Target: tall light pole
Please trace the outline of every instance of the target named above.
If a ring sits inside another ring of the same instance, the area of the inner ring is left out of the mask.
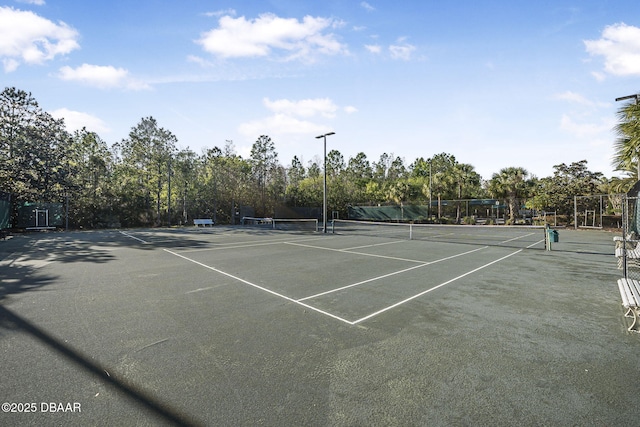
[[[327,233],[327,164],[326,141],[326,137],[335,134],[335,132],[329,132],[322,135],[317,136],[316,139],[323,138],[324,142],[324,170],[323,191],[323,233]]]

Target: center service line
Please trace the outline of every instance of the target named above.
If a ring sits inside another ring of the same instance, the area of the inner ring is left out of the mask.
[[[207,265],[189,258],[185,256],[167,249],[163,249],[164,251],[198,265],[233,279],[283,299],[305,307],[309,309],[333,318],[348,324],[353,325],[354,323],[345,319],[325,311],[319,309],[281,294],[248,281],[213,267]]]
[[[477,268],[470,271],[424,291],[399,302],[373,313],[355,321],[351,322],[351,324],[355,325],[363,321],[371,318],[389,310],[399,306],[439,288],[451,283],[464,277],[476,272],[489,266],[504,260],[510,257],[523,251],[523,248],[517,251],[498,259]]]
[[[506,243],[517,240],[530,236],[536,234],[534,233],[531,233],[517,237],[512,238],[504,241],[500,242],[500,244]]]
[[[482,250],[487,248],[487,246],[484,247],[478,248],[462,253],[443,258],[436,260],[422,263],[418,265],[414,266],[390,273],[380,276],[375,277],[359,282],[349,285],[344,286],[339,288],[333,289],[320,293],[302,298],[298,299],[297,302],[315,298],[321,296],[340,291],[346,289],[364,284],[386,278],[395,275],[407,272],[415,269],[420,268],[444,261],[466,255],[477,251]]]

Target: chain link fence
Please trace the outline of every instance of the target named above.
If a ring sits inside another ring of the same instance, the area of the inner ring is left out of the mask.
[[[625,278],[640,280],[640,205],[638,197],[633,197],[625,196],[622,201],[622,235],[614,237],[615,245],[615,253],[618,264],[618,268],[622,270]]]

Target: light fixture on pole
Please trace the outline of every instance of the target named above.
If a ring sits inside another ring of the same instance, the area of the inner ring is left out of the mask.
[[[326,137],[335,134],[335,132],[329,132],[322,135],[317,136],[316,139],[323,138],[324,142],[324,170],[323,191],[323,233],[327,233],[327,164],[326,141]]]
[[[635,99],[636,104],[638,104],[638,100],[640,96],[640,94],[633,94],[635,95],[631,95],[620,97],[615,99],[616,102],[625,100],[630,99]]]

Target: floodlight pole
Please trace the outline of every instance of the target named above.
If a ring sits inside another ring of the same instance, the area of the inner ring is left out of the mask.
[[[323,138],[324,142],[324,169],[323,190],[323,233],[327,234],[327,164],[326,141],[326,137],[335,134],[335,132],[329,132],[322,135],[316,136],[316,140],[317,139]]]
[[[631,95],[620,97],[615,99],[616,102],[621,101],[623,101],[629,99],[635,99],[635,103],[638,104],[638,100],[640,96],[640,94],[633,94],[635,95]]]
[[[621,97],[616,98],[615,100],[616,102],[631,99],[635,99],[635,104],[638,105],[639,101],[640,94],[632,94],[634,95],[629,95]],[[637,161],[638,159],[637,170],[637,176],[640,181],[640,156],[639,154]]]

